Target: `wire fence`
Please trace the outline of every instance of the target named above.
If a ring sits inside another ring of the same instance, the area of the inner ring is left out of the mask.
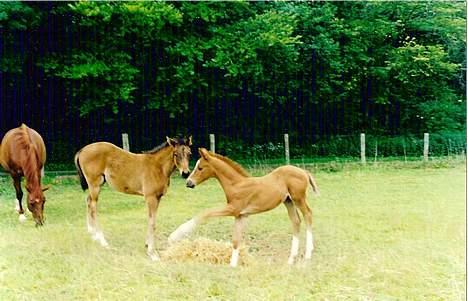
[[[215,151],[220,154],[225,155],[250,167],[283,165],[289,162],[296,165],[313,164],[329,164],[335,162],[346,164],[353,163],[361,163],[363,152],[367,163],[392,161],[411,162],[424,160],[424,135],[392,136],[365,135],[365,151],[361,145],[361,134],[357,133],[353,135],[342,135],[320,140],[312,144],[302,144],[297,136],[288,134],[287,141],[284,136],[275,137],[271,142],[259,144],[250,144],[243,141],[232,140],[227,137],[210,134],[204,142],[194,141],[193,150],[193,164],[198,158],[197,147],[204,147]],[[429,160],[441,158],[466,157],[466,133],[446,133],[444,134],[430,134],[428,142],[428,154]],[[59,162],[51,160],[46,165],[46,174],[54,176],[70,175],[75,174],[73,162],[74,153],[69,153],[70,160]],[[133,148],[131,144],[132,136],[122,135],[123,139],[117,145],[121,147],[126,144],[130,151],[137,153],[142,150]]]

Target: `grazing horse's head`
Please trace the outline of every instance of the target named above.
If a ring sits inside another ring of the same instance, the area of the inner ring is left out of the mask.
[[[43,212],[46,199],[43,192],[50,188],[48,186],[43,188],[39,185],[30,185],[29,182],[26,186],[26,190],[28,191],[27,201],[27,205],[29,210],[32,214],[37,226],[42,226],[44,221],[44,217]]]
[[[189,162],[191,154],[190,146],[192,145],[192,136],[185,138],[181,138],[175,139],[166,137],[168,144],[173,147],[174,161],[175,166],[179,170],[180,174],[183,178],[187,178],[190,175]]]
[[[199,148],[200,159],[197,162],[195,167],[193,171],[190,175],[186,182],[186,187],[193,188],[197,185],[214,176],[215,175],[214,171],[212,167],[208,162],[210,155],[207,150],[203,148]]]

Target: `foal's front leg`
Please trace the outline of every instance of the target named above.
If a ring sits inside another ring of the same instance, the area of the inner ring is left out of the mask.
[[[107,248],[109,245],[101,229],[97,220],[97,204],[100,191],[100,186],[98,185],[93,186],[89,184],[89,194],[87,198],[87,221],[88,231],[91,235],[92,239],[99,242],[103,247]]]
[[[154,249],[154,237],[155,223],[155,219],[157,211],[159,204],[159,199],[155,196],[145,196],[145,200],[147,204],[148,208],[148,225],[146,242],[147,246],[147,253],[151,260],[155,261],[159,260],[159,257],[157,253]]]
[[[173,243],[178,241],[182,239],[192,233],[197,226],[202,223],[209,218],[215,217],[228,216],[235,216],[236,209],[230,205],[226,205],[226,206],[222,208],[218,208],[214,209],[212,208],[205,211],[199,215],[191,219],[178,227],[175,231],[171,233],[168,239],[168,243]]]

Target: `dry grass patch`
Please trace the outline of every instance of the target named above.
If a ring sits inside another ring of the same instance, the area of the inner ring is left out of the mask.
[[[229,242],[218,241],[203,237],[199,237],[193,240],[184,239],[170,246],[161,253],[161,260],[169,262],[176,262],[180,263],[189,261],[190,262],[195,262],[204,263],[225,265],[230,263],[230,260],[232,248],[232,244]],[[253,257],[248,253],[248,249],[245,245],[241,245],[240,251],[239,264],[242,265],[250,265],[253,261]]]

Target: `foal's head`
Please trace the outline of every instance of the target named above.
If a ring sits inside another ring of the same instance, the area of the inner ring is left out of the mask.
[[[194,169],[190,176],[186,182],[186,187],[193,188],[197,185],[214,176],[215,174],[212,166],[208,162],[210,154],[207,150],[203,148],[199,148],[200,159],[198,160]]]
[[[27,201],[27,205],[29,210],[32,214],[37,226],[42,226],[43,224],[44,218],[43,214],[44,206],[46,199],[43,192],[50,188],[48,186],[43,188],[39,185],[32,185],[31,186],[29,182],[26,186],[26,190],[28,191]]]
[[[191,154],[190,146],[192,145],[192,138],[190,135],[189,137],[183,138],[174,139],[172,138],[166,137],[168,144],[173,147],[174,163],[183,178],[187,178],[190,175],[189,162]]]

